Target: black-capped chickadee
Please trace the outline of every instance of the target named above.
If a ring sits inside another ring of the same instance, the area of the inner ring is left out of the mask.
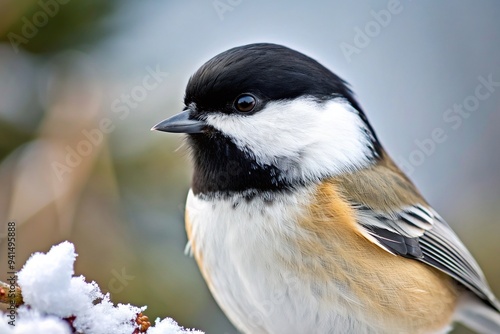
[[[407,176],[403,174],[384,150],[363,111],[345,82],[316,61],[296,51],[275,44],[252,44],[231,49],[216,56],[203,65],[190,79],[186,90],[184,111],[156,125],[153,130],[186,133],[194,164],[194,175],[186,206],[186,227],[191,250],[214,297],[236,327],[246,333],[445,333],[455,319],[482,333],[500,333],[500,305],[491,291],[477,263],[450,227],[425,200]]]

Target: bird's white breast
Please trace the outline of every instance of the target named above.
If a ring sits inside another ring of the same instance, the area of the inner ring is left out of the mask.
[[[187,202],[187,227],[192,249],[212,293],[221,307],[239,329],[246,333],[375,333],[367,324],[357,320],[361,317],[342,307],[347,303],[357,303],[355,296],[342,285],[332,280],[327,286],[299,273],[303,269],[317,264],[308,262],[321,260],[304,258],[294,241],[298,239],[307,240],[307,232],[300,230],[296,223],[297,218],[304,213],[311,192],[305,190],[294,194],[283,195],[271,202],[256,198],[250,201],[243,199],[230,199],[204,200],[196,196],[190,191]]]

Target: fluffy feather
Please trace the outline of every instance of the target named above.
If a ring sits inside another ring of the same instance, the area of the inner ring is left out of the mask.
[[[452,279],[437,270],[416,261],[391,255],[379,247],[367,242],[357,227],[353,210],[330,182],[295,193],[278,196],[271,203],[255,198],[249,202],[236,196],[231,199],[204,200],[190,193],[188,197],[187,209],[189,216],[186,223],[195,256],[203,274],[215,298],[234,323],[245,333],[306,333],[313,328],[319,333],[429,333],[443,330],[451,320],[458,291]]]

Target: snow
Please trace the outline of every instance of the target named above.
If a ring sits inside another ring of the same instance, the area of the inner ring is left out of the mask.
[[[27,334],[40,333],[63,334],[71,334],[72,332],[67,322],[64,321],[57,317],[48,315],[42,316],[39,312],[34,310],[30,310],[26,307],[22,307],[19,311],[19,317],[24,320],[16,323],[15,330],[5,333],[12,334]]]
[[[155,322],[155,326],[151,328],[146,332],[149,334],[183,334],[187,333],[196,334],[203,334],[203,332],[196,330],[187,330],[180,328],[174,320],[170,318],[166,318],[160,321],[158,317]]]
[[[0,333],[5,334],[13,334],[14,332],[15,327],[12,326],[8,324],[8,321],[11,319],[7,318],[4,314],[4,316],[1,316],[0,323]]]
[[[31,256],[18,274],[18,283],[22,290],[24,303],[41,312],[54,315],[63,318],[78,314],[91,307],[94,300],[103,297],[96,283],[86,283],[83,276],[77,277],[72,277],[74,273],[73,266],[77,255],[75,252],[74,245],[68,242],[64,242],[56,246],[53,246],[47,254],[40,253],[36,253]]]
[[[77,255],[73,244],[67,241],[52,247],[48,253],[36,253],[31,256],[18,274],[18,283],[22,290],[24,305],[19,308],[14,327],[8,324],[11,319],[6,316],[0,317],[0,333],[11,334],[45,333],[62,334],[72,333],[69,323],[63,318],[75,317],[71,324],[78,332],[84,334],[132,334],[137,327],[135,320],[138,314],[146,310],[146,306],[138,307],[127,304],[119,304],[115,305],[111,302],[109,294],[103,294],[95,282],[87,283],[84,276],[74,276],[74,265]],[[181,327],[172,318],[156,319],[155,325],[147,330],[146,334],[203,334],[203,332],[194,330],[187,330]]]

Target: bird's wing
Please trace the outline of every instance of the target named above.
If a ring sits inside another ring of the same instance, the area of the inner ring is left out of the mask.
[[[480,268],[475,260],[446,222],[431,208],[426,208],[421,205],[416,205],[391,214],[378,212],[366,207],[358,207],[358,222],[364,231],[376,240],[378,245],[391,253],[415,259],[432,266],[448,274],[482,299],[486,301],[500,311],[500,305],[491,291]]]
[[[478,264],[473,257],[450,227],[425,201],[408,178],[398,170],[390,160],[384,164],[334,180],[346,199],[351,203],[357,214],[357,220],[361,232],[371,241],[391,253],[420,261],[438,269],[452,277],[500,312],[500,305],[491,291]]]

